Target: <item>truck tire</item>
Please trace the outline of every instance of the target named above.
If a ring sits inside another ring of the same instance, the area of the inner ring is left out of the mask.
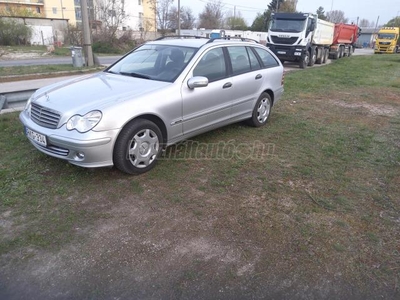
[[[307,50],[306,53],[300,60],[299,67],[303,69],[305,69],[309,63],[310,59],[310,54]]]
[[[344,51],[342,50],[344,50],[342,46],[340,46],[339,49],[339,56],[337,57],[342,58],[344,54]]]
[[[310,67],[314,65],[316,61],[317,57],[317,53],[316,49],[311,49],[309,64],[308,64]]]
[[[325,52],[324,54],[324,49],[322,48],[323,49],[318,48],[318,52],[316,52],[316,57],[317,57],[315,61],[316,64],[322,64],[323,59]]]
[[[351,46],[349,46],[349,51],[348,49],[349,53],[348,51],[348,57],[352,56],[353,52],[353,47]]]
[[[329,55],[329,49],[325,49],[323,55],[322,62],[323,64],[327,63]]]

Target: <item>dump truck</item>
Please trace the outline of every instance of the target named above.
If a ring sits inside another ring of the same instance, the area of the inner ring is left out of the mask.
[[[312,66],[316,63],[325,63],[328,59],[333,39],[335,24],[318,18],[317,14],[307,13],[274,13],[271,15],[272,19],[267,38],[267,45],[277,56],[282,62],[287,61],[298,62],[300,68],[305,68],[308,66]]]
[[[399,29],[398,27],[382,27],[378,32],[374,48],[374,54],[391,53],[395,53],[398,51]]]
[[[333,59],[337,59],[346,56],[351,56],[354,51],[356,42],[360,34],[361,30],[357,25],[353,24],[349,24],[337,23],[335,25],[333,41],[332,45],[330,47],[329,53],[329,57]]]

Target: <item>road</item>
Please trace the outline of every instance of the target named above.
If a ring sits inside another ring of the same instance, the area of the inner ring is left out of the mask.
[[[72,64],[72,58],[70,57],[48,57],[44,58],[27,59],[11,60],[0,60],[0,67],[20,66],[39,65],[47,65],[68,64]],[[117,60],[123,56],[101,56],[97,58],[99,58],[100,64],[105,65],[109,65],[116,61]]]

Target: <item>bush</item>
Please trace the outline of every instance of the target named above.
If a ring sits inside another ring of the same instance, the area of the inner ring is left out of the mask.
[[[93,43],[92,48],[93,52],[98,53],[114,54],[118,54],[122,53],[121,49],[110,44],[106,42],[102,41],[97,41]]]
[[[23,44],[26,45],[29,41],[32,35],[32,31],[29,27],[14,20],[7,20],[3,18],[0,18],[0,45],[8,46],[19,45]]]

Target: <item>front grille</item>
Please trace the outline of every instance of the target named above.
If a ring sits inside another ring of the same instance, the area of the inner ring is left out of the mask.
[[[388,42],[379,42],[380,45],[389,45],[392,43]]]
[[[298,39],[297,37],[285,38],[281,38],[277,36],[271,36],[273,43],[278,44],[282,44],[293,45]]]
[[[56,155],[65,157],[68,156],[70,150],[63,148],[57,146],[49,145],[46,147],[44,147],[36,143],[34,145],[39,148],[43,150],[44,152],[54,154]]]
[[[31,109],[31,117],[32,121],[41,126],[52,129],[56,129],[58,125],[60,118],[61,114],[57,112],[41,106],[37,104],[33,103],[32,102]]]

